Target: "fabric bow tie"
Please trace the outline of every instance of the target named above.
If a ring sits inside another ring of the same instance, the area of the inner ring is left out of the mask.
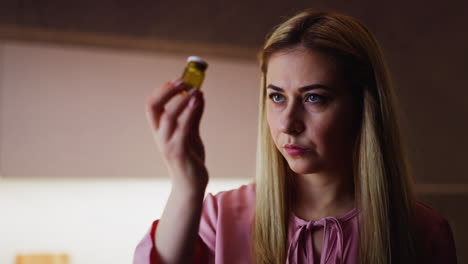
[[[300,227],[295,233],[288,249],[286,264],[308,264],[313,263],[313,232],[321,227],[324,227],[324,241],[321,252],[323,264],[342,264],[343,260],[343,232],[339,221],[334,217],[327,217],[317,221],[311,221],[307,224]]]

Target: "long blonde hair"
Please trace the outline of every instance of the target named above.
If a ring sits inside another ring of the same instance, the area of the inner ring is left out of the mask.
[[[354,146],[353,166],[356,206],[359,212],[359,257],[361,263],[383,264],[396,263],[416,263],[415,236],[412,229],[413,223],[412,203],[414,199],[412,183],[402,144],[398,125],[394,94],[388,70],[380,46],[371,32],[361,23],[352,17],[332,12],[316,12],[308,10],[300,13],[281,24],[272,31],[259,55],[262,77],[260,96],[256,183],[256,207],[253,238],[253,254],[257,264],[285,262],[288,239],[288,223],[291,199],[290,194],[292,186],[289,166],[275,146],[271,137],[266,117],[266,79],[268,60],[273,53],[295,47],[299,45],[335,58],[344,76],[352,85],[354,94],[359,106],[358,130]]]

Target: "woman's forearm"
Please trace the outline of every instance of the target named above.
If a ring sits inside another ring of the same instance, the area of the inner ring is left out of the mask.
[[[160,220],[155,234],[156,248],[161,259],[162,263],[190,263],[191,259],[193,258],[196,240],[197,240],[200,220],[203,203],[204,191],[196,190],[192,189],[190,190],[179,188],[174,186],[172,189],[162,216]]]

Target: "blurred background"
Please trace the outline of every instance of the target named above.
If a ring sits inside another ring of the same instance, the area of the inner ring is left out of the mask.
[[[402,124],[419,198],[446,217],[453,228],[460,263],[468,263],[468,231],[464,226],[468,221],[468,121],[468,66],[467,1],[373,1],[345,2],[336,0],[284,1],[113,1],[1,0],[0,8],[0,263],[15,263],[17,254],[67,254],[71,264],[130,263],[134,249],[154,220],[160,216],[170,188],[167,171],[154,142],[145,116],[144,105],[148,96],[164,82],[180,77],[188,55],[203,56],[210,64],[203,87],[207,103],[201,129],[207,152],[207,164],[211,177],[209,192],[231,189],[250,182],[254,175],[259,74],[256,57],[268,31],[287,17],[305,8],[338,11],[358,18],[370,28],[382,45],[392,73],[402,115]]]

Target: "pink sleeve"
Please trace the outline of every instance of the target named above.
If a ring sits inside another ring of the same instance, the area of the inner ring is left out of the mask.
[[[200,237],[208,248],[212,256],[214,256],[216,239],[216,235],[218,214],[218,205],[216,199],[216,197],[211,194],[208,194],[204,202],[200,223],[199,235]]]
[[[155,247],[154,236],[159,220],[153,222],[151,227],[137,246],[134,253],[133,264],[154,264],[159,263],[159,261]]]
[[[434,234],[431,239],[429,246],[426,250],[427,258],[429,262],[427,263],[432,263],[437,264],[441,263],[448,264],[456,264],[457,260],[456,249],[452,231],[450,226],[448,222],[444,219],[437,228],[438,229]]]
[[[208,194],[204,202],[200,223],[199,234],[196,246],[194,259],[192,263],[196,264],[214,263],[214,251],[215,245],[216,229],[217,207],[214,196],[210,194]],[[137,246],[134,253],[133,264],[157,264],[161,263],[159,256],[156,249],[154,240],[155,234],[159,220],[155,220],[151,227]]]

